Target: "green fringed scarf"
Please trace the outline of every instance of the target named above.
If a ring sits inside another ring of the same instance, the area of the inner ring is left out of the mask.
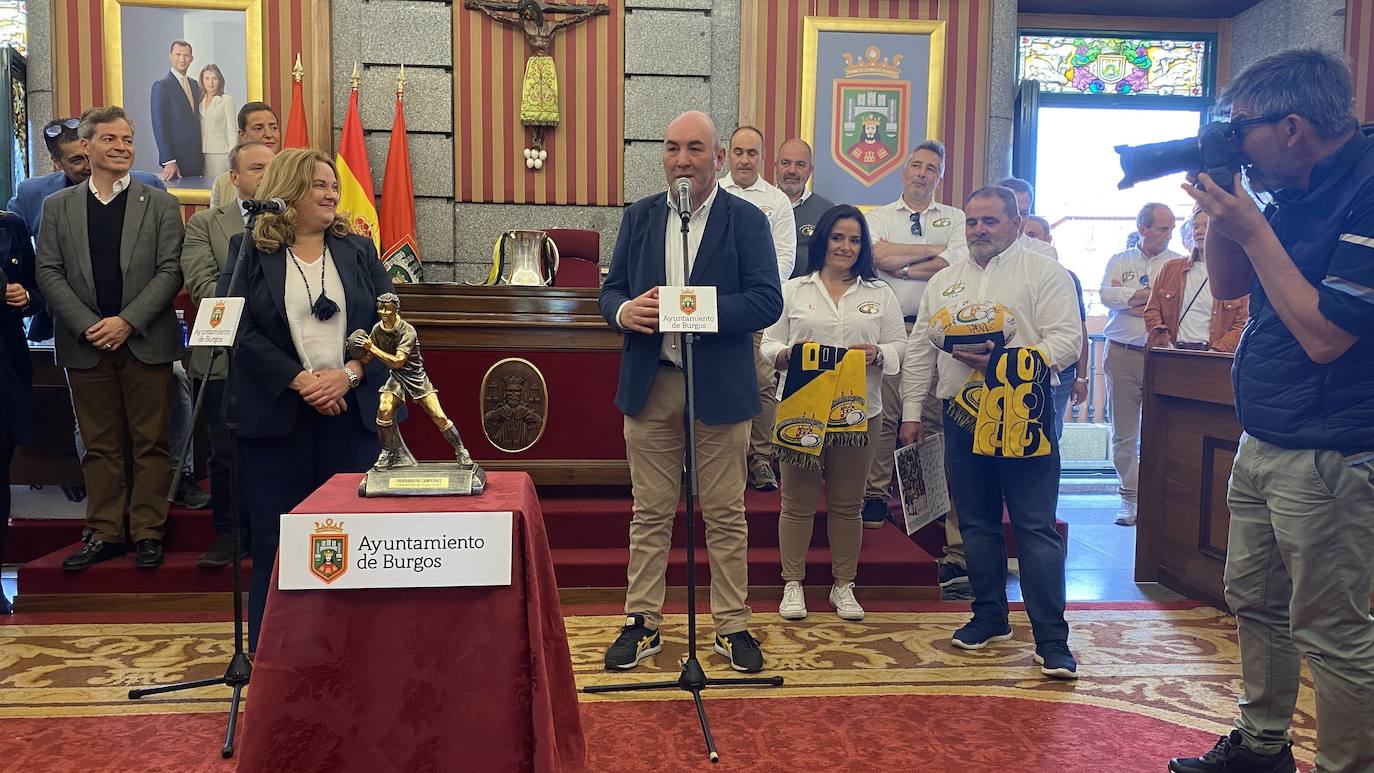
[[[773,442],[778,460],[807,469],[820,469],[820,452],[826,446],[865,446],[868,442],[868,408],[866,400],[866,370],[865,353],[861,350],[804,343],[793,347],[789,357],[788,368],[773,434]]]

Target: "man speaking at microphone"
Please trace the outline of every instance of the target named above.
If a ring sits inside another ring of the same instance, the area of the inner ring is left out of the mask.
[[[659,286],[669,285],[715,286],[718,300],[718,333],[699,335],[694,348],[696,462],[711,570],[711,610],[715,628],[714,648],[737,671],[756,672],[763,668],[763,654],[748,630],[751,611],[747,603],[747,529],[744,499],[750,421],[760,410],[754,363],[753,333],[775,322],[782,310],[778,266],[767,218],[758,208],[719,188],[715,180],[725,158],[715,125],[705,113],[691,111],[674,118],[664,131],[663,164],[669,190],[640,200],[626,209],[600,299],[601,314],[625,336],[616,402],[622,413],[633,496],[625,625],[605,656],[607,670],[628,669],[659,651],[666,567],[684,471],[686,405],[681,334],[659,332]],[[685,217],[688,226],[686,274],[681,229]]]

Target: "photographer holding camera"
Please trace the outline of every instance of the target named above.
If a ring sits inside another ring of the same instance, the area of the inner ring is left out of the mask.
[[[1228,496],[1230,518],[1225,597],[1237,618],[1242,670],[1242,692],[1236,729],[1200,758],[1172,759],[1168,768],[1177,773],[1294,772],[1289,727],[1299,689],[1300,655],[1307,657],[1315,688],[1318,735],[1317,772],[1374,771],[1374,621],[1369,614],[1374,567],[1374,142],[1364,135],[1353,112],[1351,71],[1341,56],[1314,50],[1291,50],[1269,56],[1245,69],[1220,95],[1220,106],[1230,108],[1229,143],[1232,160],[1246,166],[1253,189],[1269,191],[1273,202],[1262,212],[1240,186],[1240,175],[1226,181],[1205,173],[1185,189],[1211,219],[1206,241],[1207,269],[1215,298],[1234,299],[1250,293],[1250,317],[1235,356],[1233,382],[1238,417],[1245,431],[1236,454]]]

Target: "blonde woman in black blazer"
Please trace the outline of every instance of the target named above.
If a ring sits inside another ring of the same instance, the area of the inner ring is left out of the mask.
[[[259,217],[236,289],[246,300],[228,387],[237,404],[243,477],[250,525],[253,566],[249,600],[249,650],[255,650],[279,538],[279,516],[291,510],[334,474],[368,470],[380,452],[375,423],[381,386],[388,371],[379,361],[363,365],[346,353],[346,336],[355,329],[370,330],[377,321],[376,297],[393,289],[371,240],[350,234],[345,220],[338,212],[337,170],[329,157],[308,148],[283,151],[271,163],[259,189],[259,199],[279,198],[289,203],[284,214]],[[229,260],[219,288],[226,293],[236,257]],[[237,256],[241,235],[231,240],[230,255]]]

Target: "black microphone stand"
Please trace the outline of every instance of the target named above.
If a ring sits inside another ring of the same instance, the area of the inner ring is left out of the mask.
[[[686,442],[685,471],[687,481],[685,530],[686,534],[688,641],[687,654],[681,665],[680,676],[675,680],[670,680],[585,687],[584,693],[603,693],[678,688],[692,694],[711,763],[719,763],[719,758],[701,695],[703,689],[714,686],[781,686],[785,680],[781,676],[712,678],[706,676],[697,656],[694,517],[698,487],[695,440],[694,333],[682,333],[684,377],[686,397],[684,421]],[[688,263],[690,206],[680,210],[683,272],[683,282],[689,282],[690,271]]]
[[[241,531],[243,505],[236,402],[227,386],[233,362],[232,350],[216,346],[211,352],[210,361],[193,409],[191,424],[192,428],[202,407],[209,375],[218,357],[225,356],[227,365],[225,377],[226,387],[221,407],[229,441],[229,504],[233,578],[234,642],[232,657],[222,677],[187,681],[155,687],[130,689],[128,699],[137,699],[151,695],[219,685],[229,686],[232,690],[226,737],[221,752],[223,758],[232,757],[234,750],[234,740],[242,691],[251,679],[252,662],[244,647],[245,636],[242,582]],[[237,289],[258,213],[250,210],[248,220],[224,297],[243,297]],[[183,464],[189,445],[189,436],[177,464]]]

